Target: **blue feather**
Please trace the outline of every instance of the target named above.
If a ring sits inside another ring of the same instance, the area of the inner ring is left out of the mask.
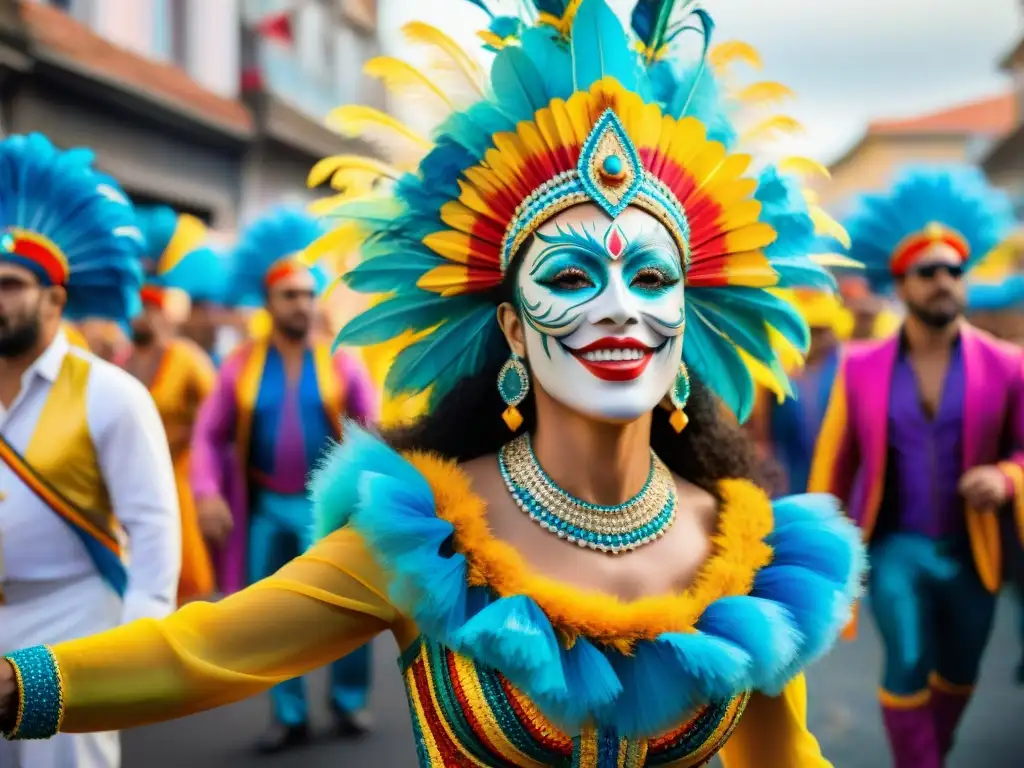
[[[742,424],[749,416],[754,404],[754,383],[746,364],[730,340],[723,336],[708,319],[703,309],[707,306],[714,306],[715,289],[687,289],[686,314],[686,332],[684,336],[684,360],[692,373],[702,382],[709,386]]]
[[[302,252],[326,231],[321,223],[301,209],[292,207],[280,207],[272,209],[245,228],[231,254],[230,289],[229,302],[234,306],[262,306],[265,300],[265,280],[268,270],[279,260]]]
[[[418,293],[401,293],[366,310],[350,320],[340,331],[335,341],[336,346],[366,346],[388,341],[409,330],[420,331],[442,322],[457,314],[460,306],[467,312],[479,308],[470,297],[452,298],[422,291]]]
[[[398,285],[414,283],[428,271],[438,266],[441,262],[438,255],[421,250],[415,250],[415,246],[398,255],[385,259],[370,258],[362,262],[342,276],[343,282],[351,289],[365,293],[388,293],[394,290]]]
[[[999,283],[969,283],[967,289],[967,303],[969,311],[999,311],[1018,308],[1024,304],[1024,275],[1012,274]]]
[[[603,0],[583,0],[576,13],[571,30],[571,52],[573,71],[574,90],[586,91],[595,83],[606,77],[612,77],[629,90],[637,90],[640,71],[639,58],[630,46],[619,19]]]
[[[500,334],[493,311],[485,306],[460,317],[450,314],[444,324],[428,337],[406,348],[399,353],[388,372],[385,381],[385,389],[392,394],[414,393],[422,391],[432,385],[448,371],[461,378],[474,370],[472,358],[465,355],[466,346]]]
[[[20,228],[46,237],[60,248],[68,262],[70,275],[66,283],[67,299],[64,314],[68,319],[77,320],[92,317],[108,319],[123,324],[141,309],[139,294],[142,281],[142,272],[139,258],[143,242],[135,211],[115,179],[93,169],[94,154],[87,149],[59,150],[42,134],[11,135],[0,141],[0,229]]]
[[[164,274],[161,281],[164,286],[184,291],[190,298],[192,302],[207,302],[215,304],[223,304],[228,300],[229,290],[229,270],[231,265],[228,256],[210,247],[201,247],[190,252]]]
[[[885,293],[892,289],[893,279],[889,266],[890,259],[898,244],[908,236],[921,231],[931,222],[937,222],[959,233],[969,245],[969,256],[964,266],[970,269],[999,243],[1015,224],[1012,203],[1005,193],[990,186],[981,170],[971,166],[953,165],[928,167],[908,167],[900,175],[887,194],[865,194],[858,200],[853,214],[844,222],[852,242],[847,256],[865,265],[865,275],[876,292]]]
[[[516,120],[525,119],[549,104],[542,73],[531,58],[519,47],[509,46],[497,54],[492,67],[491,84],[496,98],[505,114]]]

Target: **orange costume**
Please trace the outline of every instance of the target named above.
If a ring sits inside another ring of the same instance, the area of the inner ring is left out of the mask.
[[[182,563],[178,597],[179,603],[211,595],[216,587],[211,558],[198,523],[198,516],[189,480],[190,444],[191,432],[199,407],[211,391],[215,380],[215,371],[212,361],[198,346],[185,340],[175,339],[168,347],[149,388],[167,433],[172,453],[181,516],[182,542]]]

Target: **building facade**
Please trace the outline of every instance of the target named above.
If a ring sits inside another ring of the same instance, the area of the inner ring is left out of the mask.
[[[993,146],[1011,131],[1018,121],[1017,99],[1013,93],[1005,93],[919,116],[903,119],[885,119],[873,121],[859,140],[842,156],[830,166],[831,180],[820,186],[821,201],[834,213],[842,215],[849,201],[864,192],[880,190],[887,186],[900,168],[909,164],[954,163],[978,163]]]
[[[0,122],[5,133],[42,131],[61,147],[88,146],[96,151],[98,165],[117,178],[137,201],[165,203],[198,215],[220,230],[231,232],[271,203],[309,200],[304,181],[311,164],[324,155],[351,150],[350,145],[321,126],[328,108],[350,101],[380,101],[361,73],[363,60],[376,51],[375,3],[333,0],[0,0]]]

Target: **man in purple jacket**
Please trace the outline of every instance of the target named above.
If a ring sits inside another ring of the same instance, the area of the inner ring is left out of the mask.
[[[192,453],[192,485],[205,534],[221,544],[220,587],[227,594],[272,574],[311,545],[314,530],[313,509],[305,491],[308,475],[326,446],[339,437],[343,417],[369,425],[376,419],[377,396],[369,376],[358,360],[343,353],[332,354],[329,342],[315,340],[313,334],[319,282],[317,271],[304,267],[296,257],[322,233],[317,223],[301,212],[286,209],[270,213],[245,231],[233,255],[232,289],[236,305],[264,304],[273,324],[268,338],[242,344],[222,365],[214,391],[200,411],[194,430]],[[366,731],[370,660],[369,645],[331,665],[331,700],[339,736],[356,736]],[[260,745],[261,752],[275,752],[305,743],[310,738],[303,680],[294,678],[271,690],[274,722]]]
[[[952,746],[954,732],[970,698],[991,628],[1002,573],[998,512],[1008,501],[1024,502],[1024,361],[1020,351],[974,328],[963,319],[966,300],[963,272],[995,245],[1012,222],[1009,203],[972,168],[910,170],[887,195],[865,195],[859,213],[850,221],[851,257],[862,262],[876,290],[893,285],[908,312],[901,330],[890,338],[851,346],[843,356],[812,466],[810,490],[836,493],[862,528],[872,562],[867,595],[885,650],[881,704],[896,768],[940,768]]]

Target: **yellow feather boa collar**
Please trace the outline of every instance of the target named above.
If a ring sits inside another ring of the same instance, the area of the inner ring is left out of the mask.
[[[653,640],[667,632],[691,632],[704,610],[720,598],[750,594],[756,573],[772,561],[772,549],[764,540],[773,530],[773,509],[766,494],[749,481],[738,479],[724,480],[719,488],[723,499],[711,557],[706,561],[693,585],[682,593],[644,598],[627,602],[600,592],[570,586],[536,573],[514,547],[494,537],[487,523],[485,502],[473,492],[468,476],[454,463],[429,455],[413,453],[405,456],[422,475],[434,493],[437,516],[454,527],[454,548],[468,560],[470,585],[488,587],[501,597],[521,595],[531,598],[570,645],[579,635],[628,653],[638,640]]]

